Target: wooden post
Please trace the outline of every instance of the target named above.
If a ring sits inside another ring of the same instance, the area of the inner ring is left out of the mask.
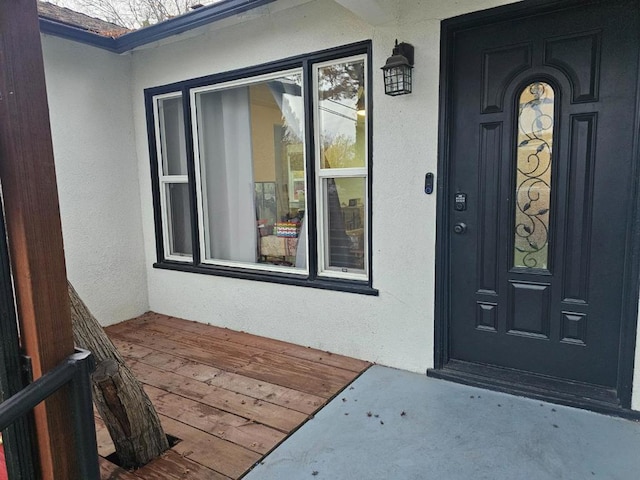
[[[74,352],[57,192],[38,18],[35,0],[0,0],[0,178],[4,203],[7,234],[13,272],[21,340],[24,350],[32,359],[34,377],[38,378]],[[35,409],[36,432],[42,478],[66,480],[77,478],[75,454],[66,390],[62,390]]]

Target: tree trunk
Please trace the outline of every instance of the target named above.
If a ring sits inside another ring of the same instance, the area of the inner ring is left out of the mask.
[[[113,441],[122,467],[127,468],[137,468],[147,463],[169,448],[168,442],[159,420],[158,415],[141,385],[126,365],[122,357],[97,321],[79,297],[72,285],[68,282],[74,340],[78,347],[91,351],[95,357],[97,366],[96,370],[92,377],[94,403],[106,425]]]

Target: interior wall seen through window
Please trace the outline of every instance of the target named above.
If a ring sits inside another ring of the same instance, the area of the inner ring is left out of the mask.
[[[306,244],[300,241],[306,207],[306,196],[302,83],[300,74],[293,74],[244,85],[195,93],[200,185],[200,201],[203,214],[202,227],[202,243],[205,261],[223,261],[256,264],[267,264],[298,269],[306,269]]]

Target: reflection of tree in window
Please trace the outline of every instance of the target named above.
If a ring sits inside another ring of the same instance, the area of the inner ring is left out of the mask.
[[[324,153],[324,163],[327,168],[348,168],[355,164],[356,158],[356,144],[354,140],[345,135],[341,134],[331,139],[324,137],[322,141],[323,145],[326,145]]]
[[[327,257],[325,268],[343,268],[364,269],[364,261],[362,241],[364,234],[363,216],[359,212],[359,207],[348,205],[354,201],[357,205],[364,205],[366,186],[363,173],[352,169],[364,169],[366,165],[366,117],[364,91],[364,61],[356,60],[320,67],[318,71],[318,118],[320,138],[321,174],[324,183],[325,233],[324,238]],[[360,219],[356,225],[355,218]]]
[[[357,62],[341,63],[323,67],[321,70],[322,74],[319,79],[319,86],[320,100],[330,99],[338,101],[355,97],[360,87],[362,86],[364,77],[364,64],[361,60]]]

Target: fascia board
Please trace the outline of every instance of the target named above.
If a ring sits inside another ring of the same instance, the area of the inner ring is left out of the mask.
[[[116,42],[114,38],[106,37],[88,31],[62,22],[40,17],[39,20],[40,32],[93,46],[113,52],[118,53]]]
[[[203,7],[194,11],[166,21],[128,33],[116,38],[105,37],[64,23],[46,18],[40,18],[40,31],[44,33],[91,45],[116,53],[124,53],[144,45],[167,38],[228,17],[271,3],[277,0],[227,0],[207,7]]]

